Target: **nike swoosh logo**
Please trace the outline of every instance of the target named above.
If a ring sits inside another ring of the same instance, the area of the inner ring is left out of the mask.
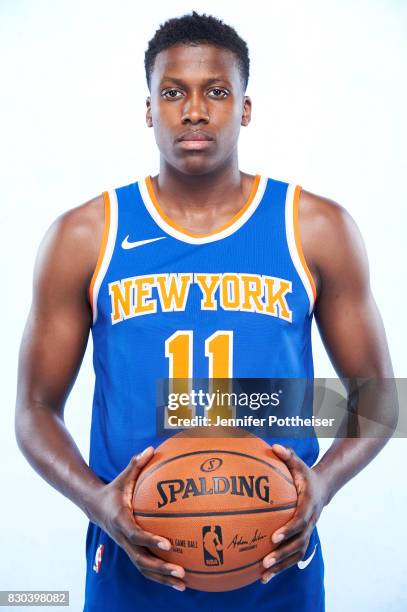
[[[300,570],[303,570],[309,565],[313,558],[315,554],[317,546],[317,544],[316,544],[312,553],[306,560],[302,560],[297,563],[297,565]]]
[[[122,241],[122,245],[121,245],[123,249],[130,249],[148,244],[149,243],[164,239],[166,238],[165,236],[161,237],[143,240],[139,241],[132,242],[128,242],[129,236],[128,234],[125,239]]]

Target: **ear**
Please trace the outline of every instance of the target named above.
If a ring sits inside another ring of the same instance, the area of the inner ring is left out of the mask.
[[[152,127],[153,125],[152,117],[151,104],[151,98],[149,95],[146,100],[146,105],[147,109],[146,114],[146,121],[147,127]]]
[[[250,123],[251,117],[252,104],[251,100],[249,96],[244,96],[243,103],[243,111],[241,120],[241,124],[242,126],[246,126]]]

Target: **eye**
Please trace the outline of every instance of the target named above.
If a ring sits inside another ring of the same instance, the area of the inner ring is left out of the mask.
[[[179,90],[173,89],[167,89],[169,90],[164,90],[161,94],[162,97],[168,99],[174,100],[175,99],[179,99],[179,97],[183,95],[181,93]]]
[[[219,88],[212,88],[209,92],[210,96],[216,98],[225,98],[229,95],[229,91],[225,89]]]

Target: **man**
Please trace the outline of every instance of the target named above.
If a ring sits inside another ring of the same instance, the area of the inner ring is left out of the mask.
[[[170,548],[170,542],[156,534],[144,532],[134,522],[130,501],[137,477],[159,441],[155,432],[155,382],[157,378],[210,377],[313,377],[311,342],[312,315],[316,320],[332,362],[341,377],[383,379],[393,374],[383,326],[369,287],[368,265],[361,237],[352,219],[338,204],[285,183],[240,172],[237,149],[240,127],[250,123],[251,101],[245,94],[249,73],[248,47],[233,29],[212,17],[193,14],[168,21],[155,34],[146,53],[145,64],[150,95],[147,101],[147,126],[153,127],[160,154],[160,174],[112,191],[64,214],[52,225],[41,246],[35,267],[34,298],[21,347],[16,418],[17,441],[32,466],[52,485],[78,505],[90,519],[87,540],[86,610],[161,610],[173,605],[179,610],[246,610],[249,605],[274,612],[324,610],[323,563],[316,525],[321,512],[341,486],[364,468],[385,444],[385,439],[337,439],[318,464],[317,439],[294,440],[290,448],[274,444],[273,449],[289,467],[297,487],[298,505],[293,519],[272,536],[278,547],[264,559],[262,581],[232,592],[208,593],[185,589],[185,568],[161,561],[153,550]],[[85,463],[63,422],[64,405],[80,366],[91,328],[93,337],[96,380],[92,417],[90,466]]]

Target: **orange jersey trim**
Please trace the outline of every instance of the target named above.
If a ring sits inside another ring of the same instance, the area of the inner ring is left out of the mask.
[[[92,276],[89,288],[89,297],[92,314],[92,316],[94,312],[93,297],[94,285],[102,264],[105,255],[109,233],[110,227],[110,200],[109,196],[107,192],[103,192],[104,208],[104,226],[101,244],[99,250],[98,258],[97,262],[96,267]]]
[[[315,284],[311,273],[306,262],[303,251],[300,237],[299,224],[299,201],[302,187],[297,186],[294,193],[293,210],[293,215],[294,235],[296,247],[301,263],[307,276],[310,283],[314,299],[315,303],[317,294]]]
[[[176,230],[191,237],[207,237],[215,235],[223,231],[233,225],[245,212],[249,207],[253,200],[257,192],[260,180],[260,175],[256,175],[252,187],[249,197],[244,205],[228,222],[218,229],[212,232],[201,234],[192,233],[184,229],[167,216],[162,209],[154,192],[150,176],[146,176],[146,184],[150,198],[157,212],[166,223]]]

